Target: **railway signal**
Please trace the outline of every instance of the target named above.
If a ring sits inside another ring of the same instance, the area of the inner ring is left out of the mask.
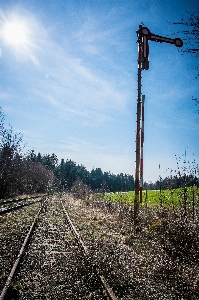
[[[148,42],[149,40],[162,43],[163,42],[173,44],[178,47],[182,47],[183,43],[181,39],[179,38],[174,38],[174,39],[161,36],[151,33],[149,29],[146,27],[140,27],[138,33],[140,40],[139,46],[138,57],[139,66],[141,69],[142,70],[148,70],[149,68],[149,62],[148,58],[149,54],[149,47]]]
[[[134,222],[136,225],[138,215],[139,207],[139,203],[142,203],[142,198],[143,176],[143,146],[144,124],[144,115],[142,117],[142,131],[140,124],[141,114],[144,114],[144,100],[145,96],[142,99],[142,113],[141,110],[141,70],[149,70],[149,41],[153,41],[163,43],[163,42],[173,44],[177,47],[182,47],[184,42],[179,38],[174,38],[174,39],[161,36],[151,33],[149,29],[140,25],[137,33],[138,41],[137,39],[138,47],[138,82],[137,109],[136,144],[136,155],[135,178],[135,187],[134,210]],[[141,153],[139,152],[141,147]]]

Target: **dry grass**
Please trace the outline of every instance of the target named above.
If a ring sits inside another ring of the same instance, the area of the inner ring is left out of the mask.
[[[94,198],[76,199],[71,195],[63,194],[62,198],[69,215],[90,251],[86,260],[83,255],[68,227],[59,200],[59,196],[51,197],[48,206],[39,219],[38,225],[30,243],[29,250],[13,283],[12,288],[17,299],[104,299],[99,283],[93,274],[93,270],[96,266],[105,277],[119,299],[123,300],[138,299],[199,299],[199,267],[198,263],[199,243],[199,226],[196,217],[194,222],[190,219],[183,219],[180,211],[163,210],[159,208],[143,208],[140,212],[140,225],[135,233],[132,223],[132,210],[127,206]],[[1,224],[3,228],[17,237],[20,226],[15,224],[21,224],[19,219],[14,218],[15,222],[10,222],[4,217]],[[14,248],[17,243],[17,239],[9,239],[8,245],[4,245],[6,250]],[[8,241],[5,234],[2,240],[2,245]]]
[[[199,299],[199,267],[198,263],[199,247],[199,227],[197,217],[193,223],[192,217],[186,219],[182,216],[181,211],[172,211],[168,209],[154,208],[142,208],[140,212],[140,226],[138,231],[134,232],[132,224],[132,212],[128,207],[113,203],[96,200],[90,201],[89,205],[82,200],[72,198],[65,200],[71,217],[77,225],[82,235],[90,249],[92,258],[99,267],[102,273],[109,278],[109,282],[120,299]]]

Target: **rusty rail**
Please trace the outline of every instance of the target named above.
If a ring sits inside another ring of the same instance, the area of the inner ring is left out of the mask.
[[[41,200],[35,201],[30,202],[26,203],[11,207],[7,209],[3,210],[4,207],[1,207],[0,211],[0,215],[3,215],[12,211],[13,211],[23,208],[23,207],[31,205],[42,201],[42,198]],[[13,203],[12,201],[11,203]]]
[[[5,297],[8,289],[15,273],[19,263],[22,257],[27,244],[34,229],[38,218],[43,208],[43,205],[42,205],[39,210],[35,217],[33,222],[25,239],[20,250],[16,260],[7,279],[3,289],[0,296],[0,300],[3,300]]]
[[[22,201],[29,200],[37,198],[46,196],[48,194],[42,194],[40,195],[32,196],[23,198],[7,199],[6,200],[2,199],[0,199],[0,206],[6,204],[14,203]]]
[[[42,210],[45,205],[45,202],[44,202],[37,213],[31,226],[25,238],[18,255],[8,276],[5,284],[0,296],[0,300],[4,300],[5,297],[18,266],[20,261],[21,260],[31,235],[34,229],[39,216]],[[64,213],[70,226],[71,230],[76,238],[79,244],[83,250],[83,253],[86,258],[88,258],[89,251],[80,235],[73,224],[64,206],[63,202],[60,198]],[[106,293],[108,298],[111,300],[118,300],[111,288],[109,286],[104,276],[101,275],[98,270],[100,269],[94,264],[92,264],[96,273],[96,274],[100,281]]]
[[[60,196],[61,205],[62,203],[63,210],[66,216],[68,222],[70,226],[73,233],[76,237],[80,246],[82,247],[84,255],[87,259],[88,252],[89,253],[88,249],[84,243],[80,235],[77,231],[70,218],[65,208],[62,200]],[[118,299],[115,295],[113,291],[109,286],[104,276],[100,275],[98,266],[95,265],[97,264],[93,264],[94,268],[95,271],[96,269],[96,273],[104,288],[110,300],[118,300]]]
[[[79,243],[83,250],[85,255],[89,254],[88,253],[88,250],[83,241],[80,235],[77,231],[70,218],[63,204],[62,199],[61,202],[63,209],[64,212],[68,222],[70,226],[72,231],[73,231],[73,233],[76,237]]]

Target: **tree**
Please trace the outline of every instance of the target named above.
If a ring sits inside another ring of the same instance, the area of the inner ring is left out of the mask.
[[[42,162],[42,156],[40,152],[39,152],[37,156],[37,160],[36,158],[37,162],[43,163]]]
[[[77,179],[74,183],[71,189],[71,191],[76,198],[86,199],[91,192],[88,186],[85,184],[79,179]]]
[[[102,168],[95,168],[97,169],[92,169],[91,174],[91,186],[92,190],[96,191],[100,191],[102,189],[103,185],[103,173],[101,169]]]
[[[188,53],[192,55],[198,60],[199,56],[199,7],[193,12],[188,12],[188,16],[186,18],[182,16],[182,20],[178,22],[174,22],[173,24],[177,25],[181,25],[182,29],[179,30],[178,33],[180,32],[184,35],[183,42],[183,47],[178,51],[182,51],[184,53]],[[196,64],[195,68],[197,72],[196,78],[198,78],[199,76],[199,63],[197,60],[197,66]]]
[[[26,154],[24,154],[22,144],[22,134],[14,133],[12,127],[9,127],[7,130],[4,126],[4,115],[0,107],[0,198],[3,198],[26,193],[27,194],[38,192],[45,192],[54,185],[54,177],[53,172],[45,167],[42,163],[42,159],[41,155],[37,157],[33,149]],[[51,167],[55,165],[56,161],[56,156],[51,154],[50,158],[51,162]]]
[[[194,57],[196,61],[196,65],[194,67],[195,71],[196,69],[196,74],[195,79],[199,79],[199,7],[193,12],[188,12],[188,16],[185,17],[183,16],[181,21],[172,23],[180,26],[180,30],[176,33],[182,33],[184,37],[183,40],[183,47],[178,51],[182,51],[182,53],[190,54]],[[194,100],[198,106],[199,103],[199,99],[196,97],[192,97],[192,100]]]
[[[27,159],[30,160],[32,162],[36,162],[37,161],[37,157],[35,153],[35,150],[30,150],[29,152],[28,150]]]
[[[22,136],[23,135],[14,133],[12,127],[8,128],[7,130],[4,126],[4,115],[0,107],[0,198],[4,197],[9,194],[9,184],[12,180],[14,176],[14,171],[13,166],[15,161],[15,168],[17,164],[17,169],[19,164],[19,163],[22,159],[22,150],[21,148]]]

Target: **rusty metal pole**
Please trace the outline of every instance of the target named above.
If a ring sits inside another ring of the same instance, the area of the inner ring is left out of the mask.
[[[177,38],[173,39],[156,35],[150,32],[150,31],[147,27],[143,27],[140,24],[137,33],[138,41],[137,39],[138,47],[138,80],[137,111],[137,116],[136,143],[136,147],[135,182],[135,186],[134,209],[134,228],[136,229],[138,222],[139,209],[139,205],[142,201],[142,192],[143,170],[143,140],[142,143],[142,151],[141,148],[140,142],[141,140],[140,134],[141,104],[141,70],[149,70],[149,62],[148,58],[149,54],[149,49],[148,42],[149,40],[162,43],[163,42],[173,44],[177,47],[182,47],[183,43],[181,39]],[[140,188],[140,180],[141,182],[141,191]],[[138,193],[141,192],[141,195]],[[142,154],[142,160],[141,156]],[[144,97],[143,100],[144,102]],[[141,179],[140,177],[141,174]]]
[[[139,206],[139,202],[140,180],[140,132],[140,127],[141,107],[141,69],[140,62],[141,42],[142,37],[140,31],[143,25],[139,25],[138,38],[138,85],[137,92],[138,90],[137,99],[137,119],[136,124],[137,122],[136,135],[136,152],[135,171],[135,187],[134,206],[134,225],[136,226],[138,222]]]

